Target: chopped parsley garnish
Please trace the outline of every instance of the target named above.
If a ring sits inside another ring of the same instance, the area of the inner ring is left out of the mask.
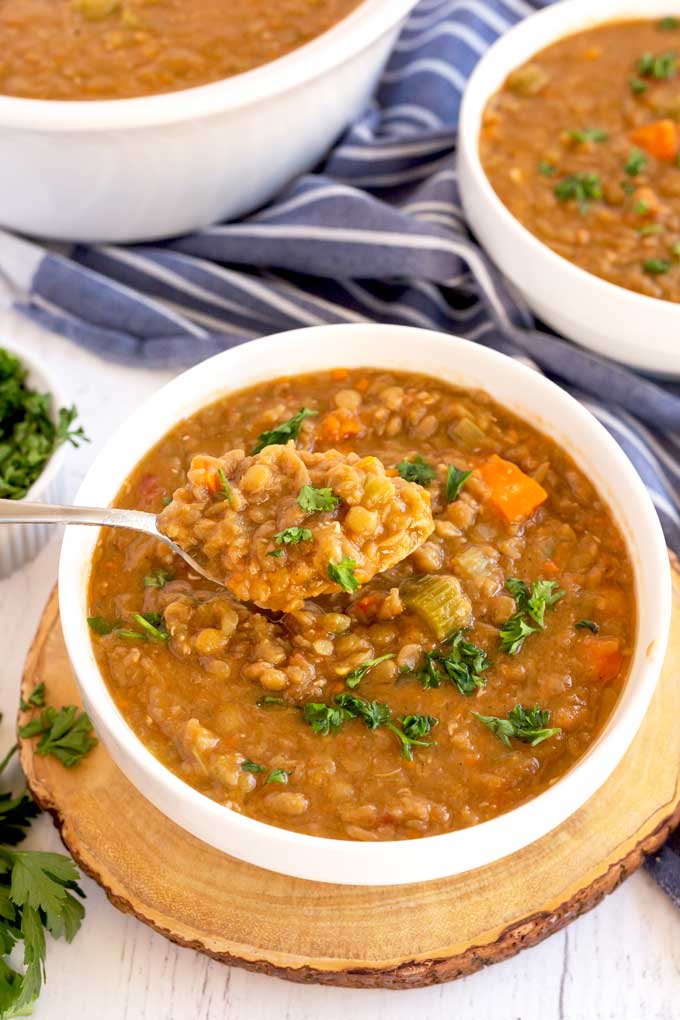
[[[320,703],[306,703],[303,708],[303,717],[315,733],[327,736],[338,732],[347,721],[359,717],[370,730],[375,730],[381,726],[385,726],[395,733],[400,742],[403,757],[412,760],[414,746],[432,746],[421,738],[429,733],[437,723],[437,718],[415,714],[405,716],[396,722],[392,721],[390,708],[387,704],[375,701],[369,701],[347,692],[335,696],[331,705]]]
[[[561,201],[576,200],[582,213],[587,211],[589,201],[602,199],[603,194],[601,181],[598,175],[591,173],[577,173],[565,177],[554,186],[554,195]]]
[[[634,212],[637,214],[635,215],[644,216],[649,210],[648,204],[643,200],[641,200],[636,203],[634,207]]]
[[[98,741],[92,734],[92,724],[87,714],[74,706],[67,706],[57,710],[51,706],[47,706],[41,711],[40,715],[20,728],[19,733],[24,740],[40,735],[41,738],[36,747],[36,752],[42,756],[52,755],[66,767],[70,768],[78,764],[96,745]]]
[[[351,689],[355,689],[361,682],[369,671],[374,667],[382,662],[394,658],[395,653],[388,653],[370,660],[357,667],[348,674],[345,679],[346,686]]]
[[[230,485],[222,468],[218,468],[218,476],[220,480],[221,488],[217,491],[216,495],[231,504],[232,500],[232,493]]]
[[[631,151],[627,160],[624,166],[625,173],[630,176],[637,176],[645,167],[647,162],[647,158],[644,152],[638,148],[634,147]]]
[[[541,580],[534,581],[530,589],[524,581],[516,578],[509,578],[506,582],[506,587],[516,600],[517,610],[506,622],[500,630],[501,645],[508,654],[514,655],[519,652],[526,637],[545,628],[545,608],[552,608],[564,597],[565,592],[557,588],[556,582]]]
[[[674,243],[672,250],[674,256],[680,258],[680,242],[679,242],[675,244]]]
[[[245,760],[241,762],[241,769],[246,772],[255,773],[261,773],[265,771],[265,767],[263,765],[256,763],[249,759],[245,759]]]
[[[352,717],[360,717],[369,729],[373,730],[384,724],[390,719],[391,713],[389,706],[384,703],[364,699],[352,694],[342,693],[335,697],[334,702]]]
[[[270,445],[285,444],[292,439],[297,439],[301,426],[305,419],[317,415],[318,411],[302,407],[297,413],[288,420],[272,430],[261,433],[256,444],[250,454],[255,455]]]
[[[302,542],[311,540],[313,536],[312,531],[306,528],[298,527],[289,527],[278,533],[274,537],[276,545],[285,544],[298,544]]]
[[[552,164],[546,161],[542,160],[538,164],[537,168],[539,173],[544,176],[549,177],[553,176],[556,172],[556,167]]]
[[[648,87],[648,83],[644,81],[640,78],[632,75],[628,80],[628,82],[631,92],[635,95],[639,95],[647,91]]]
[[[360,583],[355,574],[355,570],[357,563],[349,557],[346,557],[337,564],[329,562],[327,572],[329,579],[336,583],[347,593],[352,593],[360,587]]]
[[[20,707],[22,711],[26,711],[33,707],[43,707],[45,703],[45,686],[44,682],[40,682],[32,691],[27,700],[20,698]]]
[[[400,477],[406,481],[413,482],[426,488],[436,476],[436,472],[434,468],[423,459],[421,455],[416,455],[412,461],[404,460],[395,466]]]
[[[609,139],[609,134],[601,129],[587,129],[583,130],[573,130],[568,132],[569,138],[578,144],[584,144],[590,142],[598,143],[603,142]]]
[[[468,479],[471,475],[473,471],[463,471],[452,465],[447,466],[446,487],[446,491],[447,503],[451,503],[457,499],[463,487]]]
[[[491,716],[486,716],[476,713],[471,713],[502,741],[505,746],[510,747],[511,737],[534,747],[553,736],[561,732],[561,728],[547,728],[551,712],[536,706],[532,709],[526,709],[520,705],[516,705],[509,713],[507,719]]]
[[[109,635],[120,627],[120,620],[109,621],[102,617],[87,617],[87,623],[94,632],[101,636]]]
[[[680,21],[677,17],[671,16],[666,16],[658,21],[657,26],[660,30],[677,30],[680,26]]]
[[[287,784],[291,773],[288,771],[281,768],[274,768],[270,773],[265,781],[265,785],[270,784]]]
[[[669,271],[671,264],[670,260],[666,259],[651,258],[642,263],[642,270],[649,275],[662,275]]]
[[[281,549],[276,550],[272,550],[267,552],[267,556],[278,558],[280,558],[284,555],[284,551]]]
[[[151,571],[144,579],[144,586],[161,589],[165,587],[166,584],[174,579],[174,575],[162,568]]]
[[[420,739],[428,735],[438,721],[435,717],[416,714],[412,714],[403,717],[396,723],[389,721],[385,724],[399,738],[402,748],[402,756],[409,761],[413,761],[413,747],[431,747],[431,743]]]
[[[630,195],[634,193],[636,189],[636,187],[631,181],[625,180],[621,182],[621,187],[625,194]]]
[[[309,485],[306,485],[301,488],[297,501],[302,510],[308,513],[315,512],[331,512],[338,506],[341,501],[339,497],[333,494],[332,488],[315,488]]]
[[[283,697],[272,695],[265,695],[256,702],[257,707],[264,707],[270,705],[282,706],[285,705],[285,701]]]
[[[638,228],[638,231],[641,236],[651,236],[655,234],[659,233],[663,231],[663,226],[659,224],[653,223],[649,223],[651,224],[646,224]]]
[[[660,80],[666,80],[675,76],[677,68],[677,59],[675,54],[671,52],[655,55],[647,52],[637,61],[637,71],[640,76]]]
[[[332,733],[337,733],[345,722],[355,716],[343,707],[336,705],[328,705],[324,703],[308,702],[303,706],[303,718],[310,726],[314,733],[322,735],[328,735]]]
[[[51,416],[52,398],[50,394],[40,394],[26,386],[27,371],[15,356],[0,347],[0,498],[21,499],[38,478],[55,450],[66,441],[75,447],[89,441],[82,428],[75,429],[71,427],[77,416],[75,407],[59,409],[56,425]]]
[[[461,694],[469,696],[485,686],[486,680],[482,675],[491,665],[485,652],[471,642],[464,640],[465,631],[461,629],[450,638],[450,647],[448,651],[438,650],[424,652],[424,664],[418,674],[418,678],[425,688],[438,688],[444,680],[455,685]]]
[[[575,625],[575,629],[586,629],[590,631],[594,634],[599,634],[600,628],[598,624],[592,620],[588,619],[582,619],[577,621]]]
[[[156,613],[148,613],[144,614],[134,613],[133,619],[141,629],[141,631],[137,631],[130,629],[120,629],[116,631],[121,637],[140,640],[153,640],[161,642],[169,641],[170,633],[164,628],[162,614]]]

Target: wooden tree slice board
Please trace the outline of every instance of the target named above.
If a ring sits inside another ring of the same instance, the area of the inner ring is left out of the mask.
[[[54,760],[34,755],[32,741],[22,742],[21,759],[32,795],[54,818],[63,840],[82,869],[98,881],[116,907],[135,916],[178,944],[195,948],[221,961],[296,981],[358,987],[410,988],[451,980],[508,957],[544,939],[599,902],[661,845],[680,818],[680,576],[675,568],[672,638],[662,677],[652,705],[632,748],[607,784],[576,815],[537,843],[502,861],[450,879],[400,887],[366,888],[312,883],[273,874],[224,855],[192,837],[163,816],[135,790],[116,767],[101,744],[79,767],[67,771]],[[62,638],[56,596],[53,592],[27,660],[23,684],[24,695],[44,680],[52,705],[79,703],[79,695]]]

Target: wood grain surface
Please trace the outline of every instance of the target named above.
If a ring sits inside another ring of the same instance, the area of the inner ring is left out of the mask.
[[[376,888],[336,886],[306,882],[266,872],[217,852],[170,822],[133,788],[100,745],[78,769],[66,770],[53,760],[34,756],[32,742],[22,742],[21,759],[33,797],[53,815],[63,840],[82,868],[102,885],[112,903],[181,945],[189,946],[223,962],[293,980],[354,987],[412,988],[451,980],[508,957],[544,939],[599,902],[661,844],[680,819],[680,732],[676,724],[680,706],[680,575],[675,568],[672,637],[661,680],[646,719],[631,749],[606,785],[575,816],[541,840],[504,861],[449,879],[416,885]],[[59,625],[57,599],[53,592],[25,664],[23,694],[44,680],[51,704],[80,703]]]

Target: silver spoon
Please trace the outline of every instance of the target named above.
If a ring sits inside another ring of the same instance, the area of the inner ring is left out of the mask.
[[[0,499],[0,523],[38,523],[99,526],[125,528],[144,533],[166,544],[173,552],[184,560],[190,568],[209,581],[225,588],[224,583],[210,574],[179,546],[158,530],[156,516],[150,513],[134,510],[111,508],[91,508],[76,506],[63,506],[4,499]]]

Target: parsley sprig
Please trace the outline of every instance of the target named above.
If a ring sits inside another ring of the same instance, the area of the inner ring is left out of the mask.
[[[345,679],[346,686],[351,689],[355,689],[361,682],[369,671],[379,664],[395,657],[395,653],[388,653],[373,659],[369,660],[357,667],[348,674]]]
[[[71,704],[58,710],[51,706],[46,706],[35,719],[20,727],[19,734],[23,740],[41,736],[36,748],[36,753],[42,756],[52,755],[63,765],[68,768],[74,767],[99,743],[92,734],[93,726],[87,714]]]
[[[589,201],[600,200],[603,196],[603,192],[600,177],[593,173],[577,173],[565,177],[554,186],[554,195],[561,201],[567,201],[572,200],[576,201],[582,214],[588,211]]]
[[[463,487],[473,472],[461,470],[453,465],[447,466],[446,485],[446,495],[447,503],[454,502],[458,497]]]
[[[359,581],[355,574],[355,570],[357,563],[349,557],[345,557],[338,563],[329,562],[327,569],[328,578],[338,584],[344,592],[351,594],[361,586]]]
[[[256,444],[251,451],[251,455],[255,455],[270,445],[285,444],[292,439],[297,439],[304,419],[317,415],[318,411],[302,407],[295,415],[272,430],[261,433]]]
[[[315,488],[309,485],[306,485],[301,488],[297,502],[301,509],[307,513],[318,512],[332,512],[341,502],[340,497],[334,495],[331,488]]]
[[[472,713],[476,718],[501,740],[505,746],[510,747],[512,737],[533,747],[561,732],[561,728],[547,728],[551,713],[537,706],[532,709],[526,709],[518,704],[509,713],[507,719],[493,716],[486,716],[476,713]]]
[[[285,544],[283,545],[297,544],[310,540],[314,537],[310,529],[299,527],[289,527],[274,535],[274,540],[277,545]]]
[[[371,731],[384,726],[392,731],[397,737],[401,745],[402,756],[408,760],[413,760],[413,747],[429,747],[432,743],[421,740],[438,724],[436,717],[411,714],[393,721],[391,710],[387,704],[376,701],[370,701],[349,693],[343,693],[335,696],[331,704],[308,702],[303,707],[303,717],[315,733],[326,736],[337,733],[347,721],[359,717]]]
[[[426,488],[436,476],[436,470],[429,464],[425,461],[421,455],[417,455],[410,461],[405,459],[395,466],[400,477],[406,481],[413,482]]]
[[[530,589],[524,581],[516,578],[509,578],[506,582],[506,587],[515,599],[517,610],[502,626],[500,632],[501,643],[503,650],[512,655],[518,654],[526,638],[539,630],[545,629],[545,608],[552,608],[566,595],[553,581],[537,580],[533,582]]]
[[[468,696],[485,687],[486,681],[482,674],[489,668],[491,664],[485,652],[474,644],[464,639],[465,630],[461,629],[451,637],[449,650],[432,650],[424,653],[424,663],[417,676],[425,688],[438,688],[444,680],[455,685],[461,694]]]

